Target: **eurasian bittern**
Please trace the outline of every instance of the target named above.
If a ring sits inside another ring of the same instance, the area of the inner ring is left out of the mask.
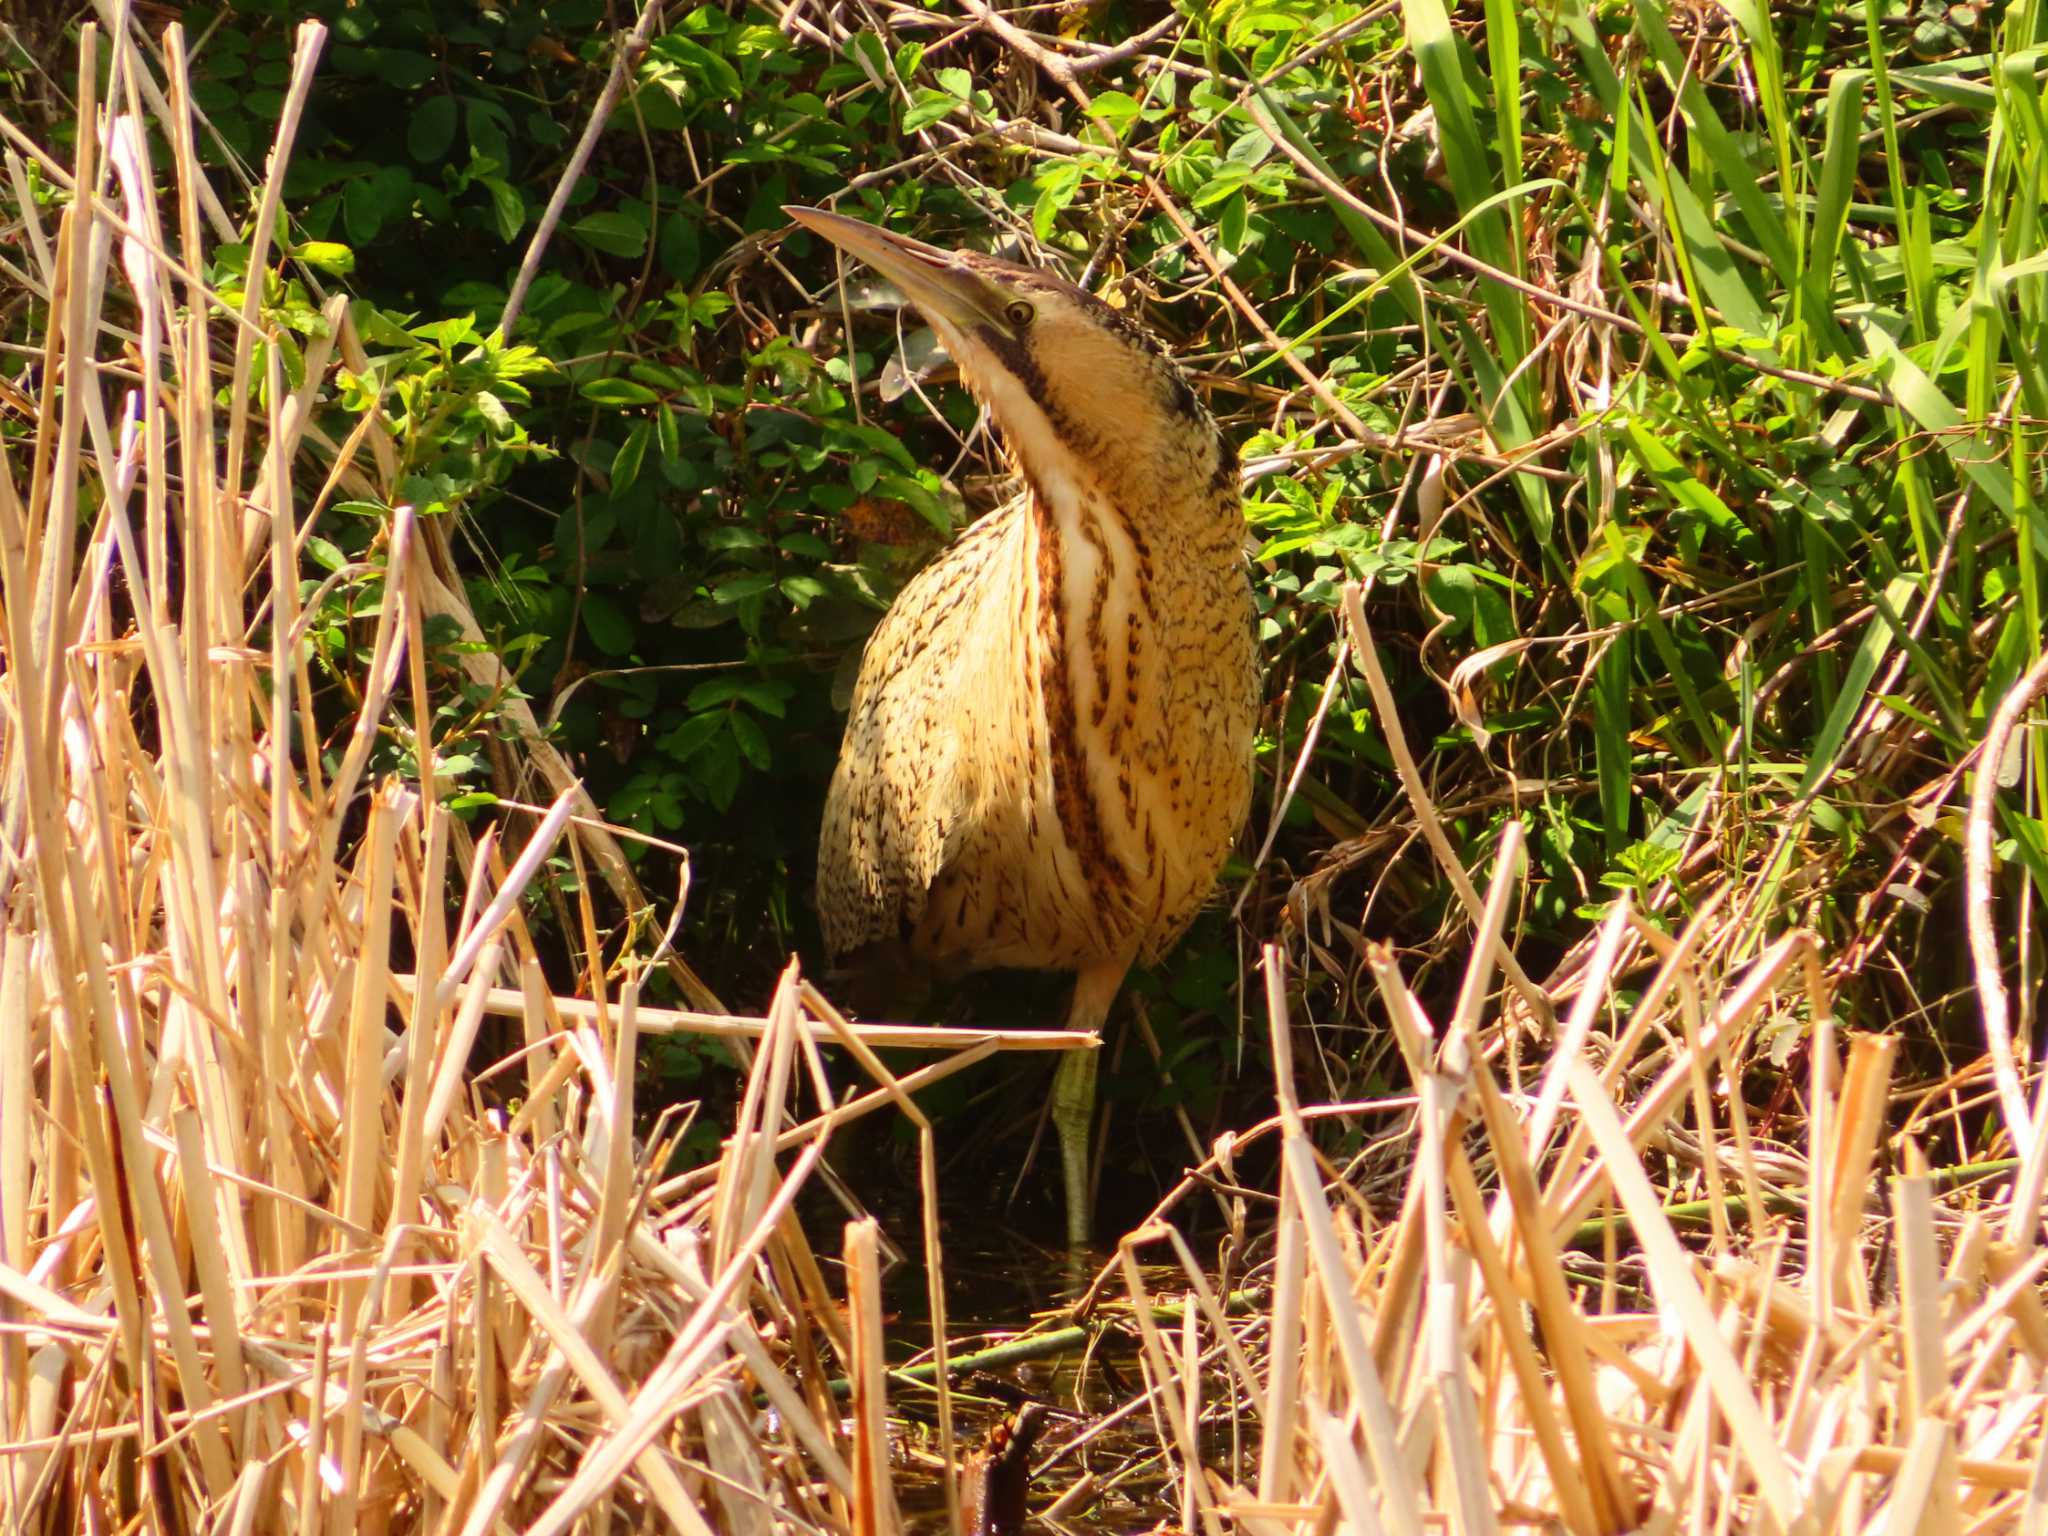
[[[1204,901],[1248,811],[1259,691],[1253,605],[1244,557],[1237,456],[1181,372],[1148,332],[1098,299],[1055,277],[968,251],[949,252],[822,209],[789,207],[790,216],[884,275],[922,313],[999,427],[1022,493],[976,523],[904,588],[867,642],[823,822],[816,893],[826,941],[835,956],[897,944],[940,971],[1016,967],[1076,971],[1069,1027],[1099,1029],[1133,961],[1156,959],[1185,930]],[[1052,1115],[1060,1139],[1071,1245],[1084,1247],[1089,1222],[1088,1145],[1095,1096],[1096,1054],[1067,1052],[1055,1080]]]

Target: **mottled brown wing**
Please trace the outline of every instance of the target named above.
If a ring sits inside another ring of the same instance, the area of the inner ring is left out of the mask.
[[[958,732],[961,653],[971,632],[977,540],[972,530],[906,585],[867,642],[823,819],[818,860],[817,901],[828,949],[835,958],[877,942],[897,939],[922,916],[930,886],[949,856],[949,832],[958,827],[969,790],[962,780]]]

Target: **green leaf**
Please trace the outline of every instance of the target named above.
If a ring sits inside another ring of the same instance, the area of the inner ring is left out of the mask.
[[[779,584],[779,589],[798,611],[806,610],[812,601],[827,594],[829,589],[817,578],[804,575],[794,575],[783,579]]]
[[[1639,0],[1634,12],[1637,33],[1676,91],[1681,109],[1705,159],[1728,190],[1746,222],[1751,243],[1760,247],[1771,268],[1791,278],[1800,268],[1781,219],[1762,190],[1745,156],[1724,125],[1671,32],[1657,0]],[[1814,323],[1830,333],[1834,330],[1831,313],[1817,312],[1812,315]]]
[[[1063,161],[1040,172],[1034,181],[1039,190],[1033,209],[1034,232],[1041,241],[1049,237],[1059,212],[1072,201],[1080,185],[1081,171],[1079,164],[1072,161]]]
[[[687,760],[721,730],[727,715],[721,709],[689,716],[659,740],[662,750],[679,763]]]
[[[1864,87],[1869,78],[1863,71],[1841,70],[1831,80],[1827,97],[1825,150],[1822,161],[1812,226],[1804,254],[1808,273],[1821,276],[1809,286],[1813,294],[1822,294],[1836,270],[1836,255],[1846,226],[1858,171]]]
[[[764,594],[775,586],[776,579],[772,572],[746,572],[720,584],[713,591],[714,601],[724,605],[736,604]]]
[[[631,259],[638,259],[645,251],[648,231],[644,221],[622,212],[610,211],[590,214],[570,226],[570,232],[591,246],[610,255]]]
[[[1896,615],[1919,585],[1914,577],[1900,576],[1887,585],[1885,607],[1873,615],[1849,667],[1833,707],[1807,752],[1807,767],[1798,789],[1801,799],[1816,792],[1834,766],[1835,754],[1864,703],[1865,695],[1895,637],[1892,625],[1885,615],[1885,609]]]
[[[407,148],[413,159],[423,164],[434,164],[444,158],[453,142],[458,116],[457,101],[452,95],[444,94],[429,98],[410,114],[406,131]]]
[[[475,325],[473,313],[453,316],[412,327],[410,334],[444,349],[480,341]]]
[[[1639,419],[1632,418],[1624,425],[1633,453],[1646,472],[1675,502],[1694,512],[1730,539],[1737,552],[1749,559],[1759,560],[1764,556],[1761,541],[1714,492],[1688,472],[1672,451]]]
[[[1242,249],[1247,234],[1249,211],[1247,198],[1241,192],[1228,200],[1219,213],[1217,226],[1218,240],[1225,250],[1234,254]]]
[[[1096,95],[1090,101],[1087,109],[1090,115],[1101,121],[1113,131],[1120,134],[1126,126],[1141,115],[1142,104],[1128,93],[1118,90],[1107,90]]]
[[[495,176],[480,178],[491,199],[494,221],[501,238],[509,244],[517,235],[525,222],[525,208],[520,194],[508,183]]]
[[[594,592],[585,592],[582,601],[581,615],[585,631],[598,650],[610,657],[623,657],[632,650],[635,637],[633,625],[608,597]]]
[[[711,679],[692,688],[686,700],[687,707],[693,711],[705,711],[727,703],[740,696],[747,685],[743,679],[729,675]]]
[[[723,812],[729,809],[738,791],[743,769],[733,736],[729,732],[716,735],[698,755],[694,765],[699,791],[716,810]]]
[[[1263,129],[1255,127],[1244,132],[1235,139],[1226,153],[1226,163],[1255,167],[1264,162],[1270,155],[1274,147],[1273,140]]]
[[[735,524],[706,530],[703,541],[706,548],[721,553],[748,551],[767,548],[769,544],[768,536],[761,529],[750,526]]]
[[[682,82],[661,79],[660,84],[680,98],[688,95],[705,96],[720,100],[733,100],[742,94],[742,82],[738,73],[726,59],[702,45],[672,31],[649,44],[649,60],[685,77]],[[679,84],[685,84],[695,89],[678,89]]]
[[[951,510],[944,500],[914,476],[891,472],[880,475],[877,483],[881,493],[906,503],[912,507],[935,529],[944,534],[954,531]]]
[[[1872,317],[1863,318],[1859,332],[1877,368],[1878,377],[1891,389],[1903,410],[1931,435],[1961,472],[2009,518],[2016,506],[2008,467],[2000,463],[1997,450],[1982,432],[1973,430],[1947,396],[1906,355]],[[2036,546],[2048,548],[2048,543],[2037,534]]]
[[[948,116],[962,105],[960,99],[948,93],[927,87],[920,87],[913,94],[911,104],[903,111],[902,128],[905,133],[915,132],[941,120]]]
[[[742,682],[735,695],[762,713],[780,719],[784,717],[786,698],[791,690],[788,684],[765,682]]]
[[[643,421],[636,425],[615,457],[611,469],[611,492],[614,497],[622,496],[638,477],[649,444],[653,437],[653,422]]]
[[[471,150],[477,157],[495,162],[500,168],[509,168],[512,154],[506,130],[508,115],[493,102],[472,98],[465,103],[465,113]]]
[[[768,740],[760,725],[743,712],[735,711],[728,717],[733,738],[740,751],[755,768],[765,771],[770,767],[772,758]]]
[[[1225,161],[1218,164],[1215,172],[1190,198],[1191,206],[1198,209],[1213,205],[1239,192],[1251,178],[1252,167],[1241,162]]]
[[[374,67],[382,82],[401,90],[411,90],[433,79],[437,71],[433,59],[425,54],[410,50],[394,49],[371,50],[376,55]]]
[[[701,241],[697,223],[687,214],[679,211],[666,215],[661,224],[658,243],[658,256],[664,271],[677,282],[687,282],[696,276],[701,262]]]
[[[403,167],[385,166],[371,176],[352,179],[343,187],[342,202],[344,225],[351,244],[360,249],[373,242],[384,227],[409,213],[413,199],[414,180]]]
[[[308,241],[294,247],[292,254],[299,260],[322,271],[339,276],[351,274],[355,267],[355,253],[349,246],[337,242],[321,241]]]
[[[473,399],[478,412],[500,438],[508,436],[516,430],[516,425],[502,401],[495,393],[486,390],[478,392]]]
[[[505,290],[497,284],[481,281],[463,281],[452,285],[441,294],[441,301],[446,307],[480,311],[503,305],[507,296]]]
[[[1406,32],[1436,120],[1444,165],[1461,209],[1469,213],[1487,200],[1498,187],[1497,172],[1479,131],[1465,49],[1441,0],[1403,0],[1402,11]],[[1475,221],[1471,233],[1478,254],[1510,271],[1520,271],[1520,253],[1502,209]],[[1511,304],[1492,306],[1505,323],[1496,342],[1511,364],[1525,351],[1523,309],[1519,299],[1511,299]]]
[[[579,394],[594,403],[612,406],[652,405],[659,402],[660,396],[646,386],[617,377],[588,380],[579,387]]]

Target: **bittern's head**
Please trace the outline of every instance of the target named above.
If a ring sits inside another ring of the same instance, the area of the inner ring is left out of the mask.
[[[1236,497],[1236,459],[1182,373],[1150,334],[1110,306],[1059,278],[970,251],[947,251],[826,210],[789,206],[790,216],[885,276],[925,317],[946,347],[971,390],[989,407],[1006,436],[1017,467],[1043,496],[1066,484],[1094,481],[1113,493],[1141,488],[1143,501]]]

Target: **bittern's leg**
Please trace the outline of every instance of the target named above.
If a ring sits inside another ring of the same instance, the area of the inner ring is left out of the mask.
[[[1092,1218],[1089,1173],[1090,1143],[1094,1112],[1099,1053],[1095,1049],[1065,1052],[1055,1078],[1051,1115],[1059,1139],[1065,1190],[1069,1250],[1078,1252],[1086,1247]],[[1067,1024],[1070,1029],[1099,1031],[1129,967],[1126,959],[1085,968],[1078,975]]]

